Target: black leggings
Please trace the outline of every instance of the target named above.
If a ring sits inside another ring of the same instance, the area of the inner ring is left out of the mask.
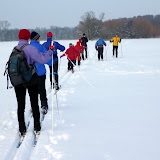
[[[68,60],[68,70],[73,70],[74,65],[76,64],[76,60]]]
[[[39,78],[38,83],[38,93],[40,94],[41,106],[48,106],[46,93],[46,89],[45,85],[46,75],[43,75],[38,77]]]
[[[116,49],[116,59],[118,56],[118,46],[113,46],[113,55],[114,57],[114,52]]]
[[[98,60],[100,60],[100,57],[103,61],[103,47],[98,47]]]
[[[58,85],[58,60],[54,62],[53,67],[54,80],[53,83],[55,82],[57,86]],[[50,70],[50,82],[52,86],[52,66],[49,66]]]
[[[14,87],[15,89],[16,96],[18,105],[18,109],[17,110],[19,126],[19,130],[23,132],[26,129],[25,122],[24,114],[25,110],[26,92],[27,88],[28,90],[28,91],[30,99],[31,106],[33,114],[34,122],[34,128],[38,130],[40,129],[40,115],[38,103],[38,91],[37,86],[38,80],[38,76],[35,74],[33,78],[31,79],[31,83],[29,84],[25,87],[24,86]]]

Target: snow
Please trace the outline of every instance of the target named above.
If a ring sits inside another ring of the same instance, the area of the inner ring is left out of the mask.
[[[89,59],[82,62],[80,68],[76,67],[74,74],[70,73],[66,73],[67,67],[67,62],[66,57],[63,57],[60,62],[59,74],[62,87],[57,94],[58,105],[54,94],[53,119],[54,126],[52,131],[52,95],[49,91],[49,69],[46,65],[47,71],[46,87],[48,94],[49,110],[42,124],[42,130],[37,143],[36,147],[33,147],[33,119],[26,136],[20,148],[16,149],[16,141],[18,128],[17,117],[17,104],[15,94],[13,89],[6,89],[7,84],[6,79],[3,75],[5,66],[11,51],[14,46],[16,46],[17,42],[0,42],[0,48],[1,54],[0,61],[1,65],[0,72],[0,86],[1,90],[0,95],[1,99],[0,126],[0,160],[36,160],[34,159],[43,160],[159,160],[160,158],[160,93],[160,39],[124,39],[119,46],[119,58],[112,58],[112,45],[107,40],[107,46],[104,51],[105,57],[105,61],[98,61],[96,52],[94,47],[95,41],[88,41]],[[28,120],[28,115],[30,107],[30,101],[27,93],[26,110],[26,123]],[[75,40],[65,41],[57,41],[67,47],[70,42],[77,44]],[[63,54],[59,51],[59,55]]]

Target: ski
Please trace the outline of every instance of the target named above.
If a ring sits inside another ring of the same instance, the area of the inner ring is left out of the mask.
[[[24,139],[26,134],[22,136],[20,135],[19,134],[19,139],[18,142],[17,147],[18,149],[21,145]],[[26,129],[26,133],[29,127],[30,123],[30,122],[33,116],[32,111],[30,111],[31,115],[30,113],[30,117],[27,124]]]
[[[37,145],[38,139],[40,135],[40,131],[36,133],[35,132],[34,130],[33,135],[34,133],[34,138],[33,147],[35,147]]]
[[[24,139],[25,135],[21,136],[19,136],[19,141],[17,145],[17,147],[18,149],[21,145]]]
[[[37,133],[36,134],[34,130],[33,132],[34,136],[33,147],[35,147],[37,143],[38,139],[40,135],[40,131]],[[42,128],[42,124],[44,120],[45,116],[47,113],[46,114],[42,111],[44,110],[41,111],[42,115],[41,120],[40,119],[41,126]]]
[[[44,113],[42,110],[41,122],[41,124],[43,120],[44,122],[45,115],[48,113]]]
[[[58,90],[56,90],[55,89],[54,94],[55,96],[60,89],[61,89],[61,85],[60,85]]]

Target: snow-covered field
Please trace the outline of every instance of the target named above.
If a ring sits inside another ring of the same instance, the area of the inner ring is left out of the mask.
[[[58,100],[59,112],[57,107],[56,96],[54,96],[53,117],[53,122],[54,126],[52,132],[52,95],[48,93],[49,111],[44,120],[41,133],[36,147],[33,147],[33,119],[26,136],[20,148],[16,149],[16,140],[18,128],[16,111],[17,109],[16,97],[13,89],[6,89],[7,84],[6,77],[3,76],[5,65],[12,49],[18,42],[0,42],[0,49],[1,54],[0,59],[0,103],[0,160],[159,160],[160,158],[160,39],[136,39],[131,40],[125,39],[119,46],[119,58],[112,58],[112,46],[107,40],[107,46],[104,52],[108,54],[104,61],[98,61],[96,52],[94,46],[96,41],[89,41],[88,45],[89,55],[89,59],[82,62],[80,69],[77,67],[74,74],[70,73],[65,74],[67,67],[67,62],[66,57],[61,58],[59,72],[61,88],[57,95]],[[26,109],[26,123],[28,118],[28,114],[30,107],[29,98],[27,94]],[[76,41],[58,41],[67,47],[70,42],[76,43]],[[47,71],[46,88],[49,89],[49,76]],[[59,51],[59,55],[63,54]],[[46,67],[48,72],[48,65]]]

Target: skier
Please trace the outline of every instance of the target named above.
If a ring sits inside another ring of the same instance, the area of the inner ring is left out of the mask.
[[[78,64],[80,67],[80,59],[81,61],[80,55],[83,49],[83,47],[81,46],[79,41],[78,41],[75,47],[75,48],[78,52],[78,54],[76,56],[76,60],[78,60]]]
[[[98,60],[101,60],[99,59],[103,60],[103,46],[106,46],[106,44],[104,40],[102,39],[100,39],[96,42],[95,47],[95,48],[98,52]]]
[[[37,84],[38,77],[37,73],[35,73],[27,84],[18,86],[19,87],[14,87],[16,95],[18,107],[18,112],[17,110],[18,116],[19,128],[20,134],[21,136],[25,135],[26,131],[26,127],[24,119],[25,105],[26,90],[28,89],[28,92],[30,97],[31,107],[33,112],[34,124],[34,129],[35,133],[40,132],[41,128],[40,123],[40,116],[38,102],[38,97]],[[19,36],[18,34],[19,40],[19,42],[17,46],[18,49],[22,47],[25,43],[26,44],[28,45],[24,47],[23,50],[25,54],[28,64],[40,63],[41,64],[47,63],[52,57],[53,51],[51,50],[48,51],[44,54],[38,51],[34,46],[30,45],[29,44],[28,42],[30,38],[30,33],[27,29],[23,29],[19,31]]]
[[[84,51],[82,51],[86,48],[85,47],[81,45],[82,41],[82,39],[79,39],[80,44],[81,48],[80,53],[80,59],[83,59],[84,61]]]
[[[109,41],[112,42],[113,42],[113,58],[114,56],[114,50],[116,50],[116,58],[118,58],[118,42],[121,43],[121,39],[117,36],[119,35],[115,35],[115,37],[111,38],[113,39]]]
[[[57,42],[55,41],[53,41],[54,48],[55,50],[53,54],[53,58],[54,62],[53,67],[53,72],[52,69],[52,58],[47,64],[49,65],[50,71],[50,78],[51,88],[52,86],[52,82],[53,82],[52,79],[52,72],[54,75],[54,80],[55,84],[53,83],[53,88],[55,87],[56,90],[59,90],[58,77],[58,56],[57,49],[61,51],[64,51],[65,49],[65,47]],[[53,32],[48,32],[47,35],[47,42],[44,42],[43,44],[48,51],[50,44],[51,46],[53,34],[51,33]]]
[[[38,92],[40,95],[41,105],[42,111],[43,109],[43,114],[46,114],[48,110],[48,105],[46,91],[45,83],[46,77],[46,69],[44,64],[39,64],[35,63],[35,65],[37,70],[38,78],[39,76],[38,83]],[[47,52],[47,50],[44,46],[40,44],[40,36],[37,32],[33,31],[31,34],[31,38],[30,36],[31,41],[30,44],[38,49],[38,51],[43,53]]]
[[[86,60],[88,56],[87,53],[87,45],[88,39],[85,33],[84,33],[82,38],[80,39],[82,40],[81,44],[84,48],[84,49],[82,52],[82,58],[84,61],[84,51],[85,49],[85,56]]]
[[[76,55],[79,53],[75,48],[71,42],[69,45],[69,48],[66,50],[65,54],[61,55],[60,58],[62,58],[62,57],[67,55],[68,63],[68,71],[72,71],[72,74],[74,72],[73,68],[76,63]]]

